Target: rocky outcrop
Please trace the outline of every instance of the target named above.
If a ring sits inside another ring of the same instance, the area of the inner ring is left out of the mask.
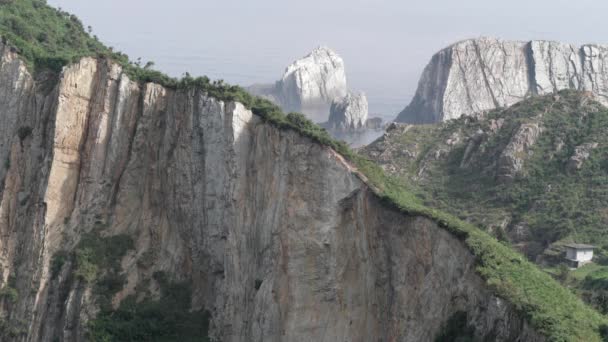
[[[251,93],[266,97],[279,105],[285,112],[302,112],[315,122],[321,122],[326,120],[333,100],[345,97],[348,91],[344,63],[341,57],[329,48],[321,46],[312,51],[309,55],[297,60],[287,67],[282,78],[273,85],[255,85],[248,88]]]
[[[597,148],[599,144],[596,142],[590,142],[592,143],[587,143],[576,147],[574,153],[570,158],[567,163],[566,167],[568,171],[572,173],[577,171],[581,169],[584,163],[590,156],[592,151]]]
[[[412,101],[397,117],[395,121],[411,123],[429,123],[448,120],[489,110],[500,107],[507,107],[529,96],[547,94],[564,89],[571,89],[592,92],[600,102],[608,105],[608,46],[594,45],[590,44],[577,47],[572,45],[549,41],[507,41],[491,38],[480,38],[459,42],[437,53],[423,71],[416,93]]]
[[[368,104],[366,96],[362,93],[357,94],[349,93],[343,98],[334,100],[331,106],[329,120],[323,125],[331,130],[354,131],[366,128],[368,113]]]
[[[540,135],[542,128],[537,122],[530,122],[521,125],[511,138],[509,142],[502,152],[497,162],[498,169],[497,174],[498,179],[505,180],[511,180],[521,172],[524,165],[524,161],[528,158],[528,154],[531,153],[532,148]]]
[[[432,341],[451,318],[463,312],[477,339],[542,341],[543,337],[534,332],[510,304],[496,297],[476,272],[476,260],[462,242],[428,219],[403,214],[384,205],[341,156],[292,130],[278,130],[237,103],[219,101],[198,90],[177,90],[131,81],[118,65],[88,57],[64,70],[55,86],[35,82],[13,53],[4,48],[0,69],[0,94],[11,94],[0,107],[1,155],[6,156],[0,192],[0,287],[14,289],[16,296],[0,296],[0,318],[14,341],[85,341],[88,322],[99,313],[93,284],[73,275],[73,262],[54,263],[54,256],[61,251],[71,253],[85,234],[93,231],[103,237],[129,235],[134,245],[119,263],[127,281],[111,300],[115,305],[132,293],[159,293],[153,275],[162,270],[171,278],[189,283],[193,290],[192,309],[207,308],[212,315],[211,334],[221,341]]]

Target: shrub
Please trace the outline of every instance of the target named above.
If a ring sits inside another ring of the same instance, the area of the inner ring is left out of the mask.
[[[28,126],[20,126],[17,132],[20,141],[22,141],[29,136],[32,132],[32,128]]]
[[[134,296],[129,297],[122,301],[117,310],[105,309],[90,324],[90,341],[148,341],[152,342],[159,341],[195,341],[199,342],[208,341],[209,313],[203,310],[191,310],[191,287],[186,283],[178,283],[170,281],[165,273],[158,273],[154,276],[161,288],[161,297],[157,300],[148,298],[138,302]]]
[[[68,254],[64,251],[57,251],[53,256],[51,260],[50,272],[51,274],[51,279],[56,279],[68,258]]]
[[[74,274],[80,279],[87,283],[91,283],[95,280],[97,276],[98,268],[96,257],[94,250],[90,248],[82,248],[76,250],[75,255],[75,262],[76,268]]]
[[[13,287],[9,285],[5,285],[1,290],[0,288],[0,298],[6,299],[10,302],[16,302],[19,296],[18,291]]]

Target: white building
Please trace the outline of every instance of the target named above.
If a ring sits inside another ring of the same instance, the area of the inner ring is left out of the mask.
[[[579,267],[590,262],[593,257],[593,250],[595,247],[591,245],[573,243],[569,244],[565,244],[564,246],[566,249],[566,260],[574,267]]]

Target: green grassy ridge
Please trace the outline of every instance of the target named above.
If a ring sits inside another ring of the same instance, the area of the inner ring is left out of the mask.
[[[4,0],[0,5],[0,34],[19,50],[28,66],[36,72],[45,70],[58,71],[64,66],[85,56],[95,56],[113,59],[124,67],[133,79],[143,82],[155,82],[169,87],[182,88],[201,88],[220,100],[241,102],[264,120],[280,129],[291,129],[337,151],[355,165],[382,200],[409,215],[420,215],[431,219],[460,238],[476,257],[478,272],[494,290],[497,295],[509,301],[529,320],[533,327],[552,341],[601,341],[600,328],[608,323],[606,319],[584,304],[570,292],[514,251],[475,227],[441,211],[424,206],[418,198],[404,189],[404,185],[398,180],[388,176],[374,163],[354,153],[343,143],[332,139],[326,131],[313,124],[302,115],[294,113],[284,115],[278,107],[268,101],[251,96],[240,87],[227,85],[222,82],[211,82],[206,78],[192,78],[188,76],[179,81],[162,74],[131,63],[125,55],[113,52],[86,33],[74,17],[48,7],[43,0],[22,0],[10,1]],[[35,32],[57,32],[57,36],[65,38],[75,34],[83,39],[84,43],[73,45],[66,39],[57,40],[56,47],[40,42]],[[23,30],[18,28],[25,22],[36,26],[31,34],[22,35]],[[53,29],[47,25],[63,25],[71,29],[66,31]],[[103,317],[114,323],[112,312]],[[14,19],[8,24],[7,18],[18,18],[22,21],[14,24]],[[28,18],[39,18],[27,22]]]

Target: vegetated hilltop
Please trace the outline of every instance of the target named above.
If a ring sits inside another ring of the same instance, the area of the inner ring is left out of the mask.
[[[202,78],[175,80],[131,63],[101,46],[69,45],[68,33],[92,40],[73,17],[49,8],[43,1],[9,1],[0,5],[0,17],[36,25],[22,32],[2,18],[0,34],[9,38],[0,47],[0,160],[6,161],[0,171],[3,186],[0,190],[0,264],[0,333],[3,339],[16,341],[201,340],[209,334],[223,340],[356,340],[432,340],[443,336],[508,340],[601,341],[607,320],[514,251],[473,226],[422,204],[395,179],[385,175],[376,165],[349,150],[299,114],[284,114],[269,102],[252,97],[239,88]],[[57,32],[57,47],[46,49],[37,37],[23,32]],[[24,52],[23,62],[15,51]]]

